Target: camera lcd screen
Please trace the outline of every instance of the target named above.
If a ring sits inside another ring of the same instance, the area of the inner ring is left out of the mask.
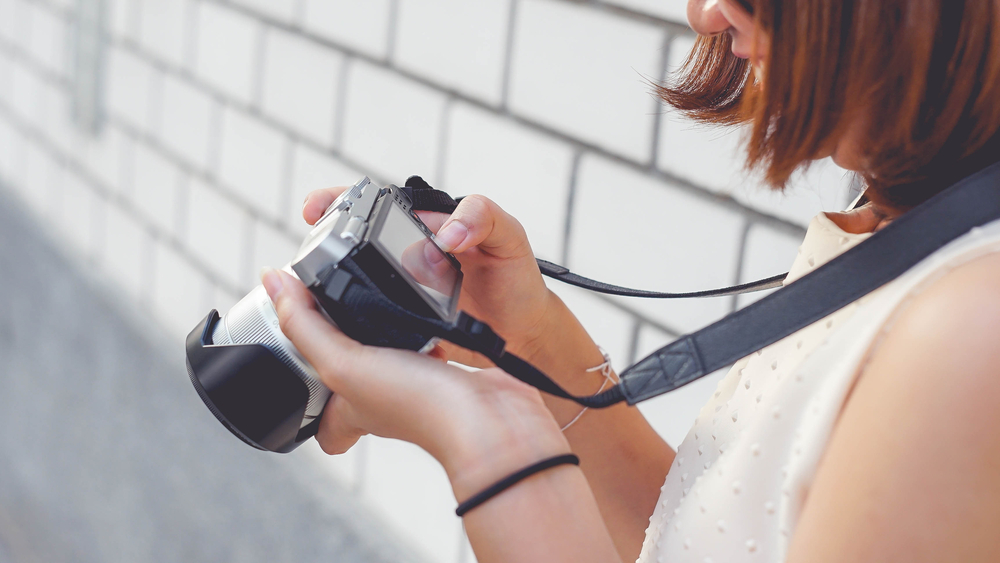
[[[378,237],[378,242],[396,261],[409,276],[415,282],[446,312],[452,312],[451,302],[454,295],[459,273],[448,258],[424,233],[400,207],[390,204]]]

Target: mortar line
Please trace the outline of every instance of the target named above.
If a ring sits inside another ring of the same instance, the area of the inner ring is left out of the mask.
[[[562,265],[568,265],[572,241],[573,214],[575,205],[577,185],[579,174],[579,170],[584,152],[578,150],[574,153],[572,162],[566,201],[565,216],[563,230],[563,242],[560,259]]]
[[[520,0],[510,0],[510,4],[508,14],[508,24],[504,60],[504,65],[502,79],[502,88],[499,108],[501,113],[505,113],[509,112],[509,99],[510,85],[512,73],[513,57],[516,35],[516,24]]]
[[[399,9],[399,0],[390,0],[387,27],[386,49],[385,62],[391,65],[394,60],[397,40]]]
[[[734,277],[732,280],[732,285],[736,285],[740,284],[743,277],[743,268],[745,261],[745,256],[748,246],[748,239],[750,231],[753,225],[750,221],[746,221],[743,226],[737,253]],[[738,308],[738,295],[729,296],[731,300],[730,307],[730,312],[735,312]]]
[[[656,170],[658,167],[658,158],[661,127],[665,108],[662,102],[658,102],[655,106],[654,120],[652,130],[652,138],[650,146],[650,151],[649,166],[650,170]],[[661,49],[660,72],[656,86],[664,84],[667,76],[667,68],[669,61],[673,39],[672,34],[666,32]]]

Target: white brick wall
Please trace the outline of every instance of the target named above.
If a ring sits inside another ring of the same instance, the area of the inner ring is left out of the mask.
[[[187,62],[187,54],[191,44],[187,36],[192,15],[193,3],[186,0],[132,0],[136,2],[139,18],[139,29],[140,45],[158,58],[173,65],[180,66]]]
[[[729,285],[736,280],[736,262],[744,223],[737,212],[713,204],[709,199],[665,182],[653,179],[601,157],[587,155],[581,163],[575,195],[568,266],[578,273],[613,283],[648,289],[685,291]],[[616,297],[626,307],[650,316],[664,325],[683,331],[694,330],[724,315],[732,308],[729,297],[704,300],[650,301]]]
[[[401,182],[414,173],[422,172],[426,180],[433,182],[439,158],[439,143],[446,98],[444,94],[399,76],[395,73],[357,60],[349,68],[344,120],[343,152],[377,174]]]
[[[166,75],[162,83],[161,108],[159,131],[160,140],[168,149],[191,165],[201,169],[207,169],[210,164],[210,156],[218,142],[218,126],[221,115],[217,105],[210,96],[184,80],[172,75]]]
[[[30,11],[30,29],[29,33],[30,41],[29,49],[37,60],[48,71],[58,75],[65,75],[68,69],[67,62],[67,49],[68,29],[64,19],[52,11],[39,6],[31,6]]]
[[[820,210],[843,207],[849,178],[827,163],[796,179],[788,198],[769,193],[741,173],[737,136],[694,126],[656,103],[648,86],[681,61],[691,44],[681,0],[418,0],[109,0],[104,103],[108,119],[96,137],[76,129],[70,121],[71,52],[76,3],[69,0],[0,0],[0,189],[19,194],[47,222],[56,221],[69,250],[106,275],[107,282],[148,309],[179,341],[212,307],[226,311],[256,282],[259,268],[287,263],[307,228],[300,216],[302,200],[310,190],[354,183],[361,175],[396,184],[415,173],[457,195],[483,193],[523,223],[536,253],[608,282],[667,290],[701,289],[774,274],[788,267],[808,219]],[[329,473],[367,501],[428,561],[472,561],[443,472],[429,457],[408,445],[367,437],[350,454],[332,459],[307,446]],[[551,284],[620,369],[669,341],[749,302],[750,298],[668,303],[600,297],[555,283]],[[676,444],[719,379],[718,374],[640,407],[658,430]]]
[[[643,76],[658,79],[664,30],[640,21],[630,20],[600,12],[583,4],[548,0],[523,0],[520,5],[515,33],[509,104],[514,111],[638,162],[648,161],[656,107]]]
[[[238,110],[226,108],[222,120],[221,151],[219,175],[223,183],[236,193],[240,194],[260,213],[276,218],[281,216],[280,210],[284,202],[282,191],[284,187],[288,153],[288,141],[285,135]]]
[[[153,85],[153,76],[156,71],[133,53],[119,49],[111,49],[108,58],[108,94],[109,111],[113,116],[121,118],[134,127],[143,130],[149,127],[151,114],[150,109],[150,92]]]
[[[298,132],[327,147],[332,146],[334,139],[334,124],[335,110],[338,104],[338,88],[343,57],[339,54],[285,32],[272,29],[267,32],[262,85],[262,106],[265,113],[274,118],[288,124]]]
[[[188,216],[185,243],[192,253],[219,277],[233,287],[239,287],[247,275],[245,264],[246,254],[243,243],[249,232],[249,217],[242,209],[208,185],[198,180],[191,181],[188,197]]]
[[[255,96],[257,59],[259,55],[258,45],[261,38],[261,28],[255,21],[244,15],[213,3],[202,2],[198,5],[196,57],[196,75],[202,80],[239,102],[249,104]]]
[[[572,148],[546,135],[468,104],[458,104],[452,108],[448,121],[446,164],[440,184],[442,188],[455,194],[483,194],[497,202],[503,209],[518,219],[525,228],[537,256],[556,261],[562,260],[563,241],[574,155]]]
[[[363,54],[384,60],[388,53],[393,0],[366,0],[362,3],[355,0],[303,0],[304,26],[308,31]]]
[[[464,0],[399,0],[395,54],[395,62],[403,68],[424,76],[443,85],[495,105],[501,101],[511,0],[479,0],[475,2]]]

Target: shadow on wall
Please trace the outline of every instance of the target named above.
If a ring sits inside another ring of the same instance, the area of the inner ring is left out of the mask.
[[[0,187],[0,413],[0,562],[107,562],[334,561],[341,562],[414,561],[386,533],[386,527],[359,508],[352,497],[313,469],[301,455],[277,456],[254,451],[229,435],[202,405],[185,374],[182,349],[164,355],[155,323],[148,327],[113,303],[113,299],[46,243],[39,226],[32,223],[18,201]]]

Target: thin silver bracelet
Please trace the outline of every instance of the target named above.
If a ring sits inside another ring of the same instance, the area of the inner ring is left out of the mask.
[[[586,373],[600,372],[605,378],[601,386],[595,394],[600,393],[605,390],[609,383],[613,385],[618,382],[616,376],[612,370],[611,360],[609,354],[603,348],[599,347],[598,348],[602,355],[604,362],[597,366],[587,369]],[[561,428],[561,431],[564,432],[574,424],[589,410],[588,407],[584,407],[574,418]]]

